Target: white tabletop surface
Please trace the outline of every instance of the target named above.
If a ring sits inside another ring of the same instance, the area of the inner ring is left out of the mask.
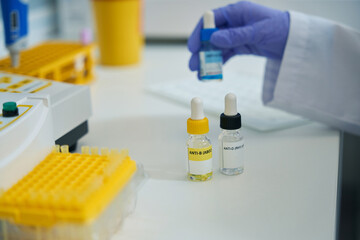
[[[189,109],[148,93],[144,89],[147,84],[158,82],[175,81],[184,77],[195,78],[195,74],[190,72],[187,67],[189,55],[185,46],[169,46],[147,46],[144,51],[144,56],[141,64],[129,67],[97,67],[97,80],[91,85],[92,97],[93,115],[89,121],[89,132],[78,144],[83,145],[117,148],[128,148],[133,159],[143,163],[148,174],[149,178],[140,190],[136,209],[126,220],[119,232],[114,236],[112,240],[145,240],[238,239],[251,240],[256,239],[283,240],[327,240],[335,238],[335,221],[339,140],[339,132],[316,122],[297,127],[274,132],[259,132],[243,128],[246,145],[245,171],[242,175],[232,177],[221,175],[218,170],[217,146],[217,137],[220,132],[219,119],[209,116],[210,126],[209,136],[213,143],[215,176],[211,181],[198,183],[186,181],[186,120],[190,114]],[[257,57],[239,57],[225,66],[224,72],[228,69],[262,77],[265,60]]]

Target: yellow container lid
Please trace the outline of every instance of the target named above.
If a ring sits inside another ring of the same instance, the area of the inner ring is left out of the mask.
[[[190,118],[187,121],[187,132],[190,134],[196,134],[200,135],[201,134],[205,134],[209,132],[209,123],[208,118],[204,117],[206,118],[199,120],[194,120]]]

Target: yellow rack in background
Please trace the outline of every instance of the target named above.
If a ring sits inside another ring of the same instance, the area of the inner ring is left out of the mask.
[[[94,75],[93,71],[95,63],[94,53],[95,44],[83,45],[81,43],[73,42],[49,41],[51,42],[46,42],[32,48],[25,50],[20,53],[20,65],[16,68],[12,68],[10,58],[7,58],[0,60],[0,71],[42,78],[52,80],[76,84],[83,84],[87,83],[93,79]]]

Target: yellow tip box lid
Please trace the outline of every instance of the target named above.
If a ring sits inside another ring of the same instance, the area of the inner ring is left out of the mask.
[[[126,149],[119,152],[115,150],[101,149],[100,155],[97,148],[82,147],[82,153],[69,153],[67,145],[60,148],[58,145],[46,158],[29,173],[9,189],[0,196],[0,218],[9,220],[17,224],[41,226],[50,226],[62,222],[85,223],[89,223],[96,219],[99,214],[105,209],[114,198],[126,185],[129,182],[136,171],[136,162],[129,157]]]

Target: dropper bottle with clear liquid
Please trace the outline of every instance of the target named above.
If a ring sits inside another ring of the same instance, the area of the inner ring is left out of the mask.
[[[237,111],[237,103],[236,96],[232,93],[228,93],[225,97],[225,111],[220,116],[220,126],[222,131],[218,138],[219,144],[219,152],[220,168],[220,172],[226,175],[235,175],[243,173],[244,169],[244,141],[243,137],[240,132],[241,124],[241,115]]]
[[[215,19],[213,11],[206,11],[203,17],[203,27],[201,30],[200,37],[201,45],[199,54],[200,70],[200,80],[205,81],[212,80],[216,80],[220,81],[223,79],[222,68],[223,59],[222,56],[222,51],[211,44],[210,41],[211,35],[218,30],[215,26]]]
[[[191,100],[191,117],[187,121],[187,131],[189,135],[187,142],[188,158],[188,169],[187,178],[192,181],[206,181],[211,179],[213,175],[212,160],[212,146],[210,141],[206,134],[209,132],[209,124],[208,119],[204,115],[202,99],[196,97]]]

